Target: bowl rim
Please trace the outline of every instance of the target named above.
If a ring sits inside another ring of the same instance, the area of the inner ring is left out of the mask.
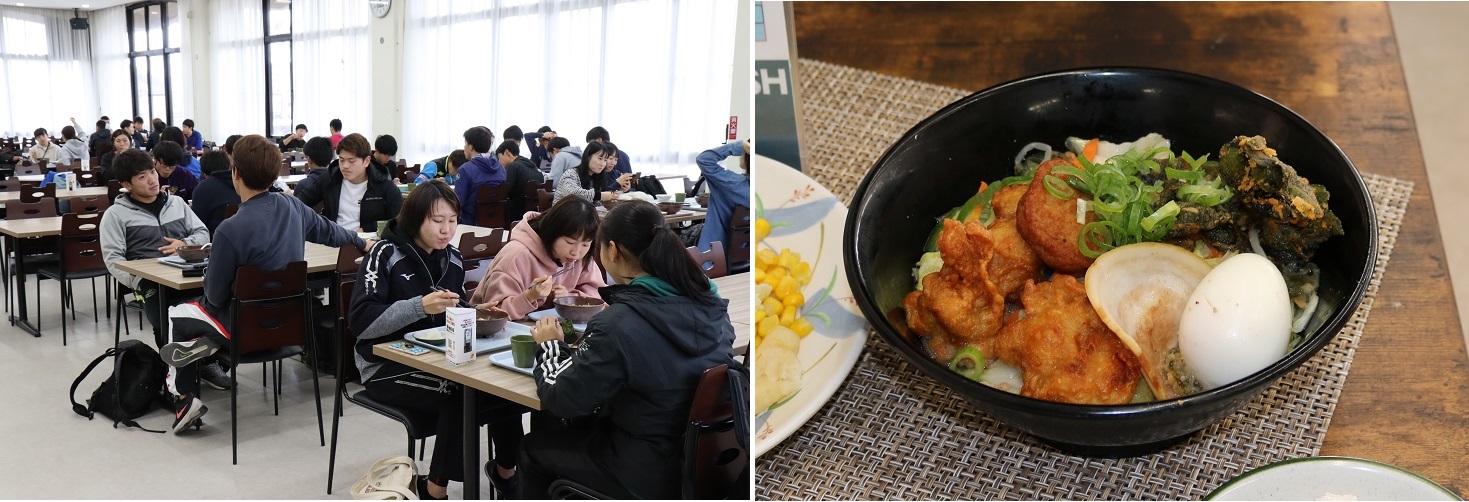
[[[586,308],[595,307],[602,307],[607,305],[606,301],[602,299],[585,296],[563,296],[553,299],[553,304],[557,306],[578,308],[579,307]],[[599,302],[598,304],[577,304],[584,300],[595,300]],[[571,304],[561,302],[567,299],[574,299]]]
[[[1374,270],[1378,255],[1378,232],[1374,203],[1358,169],[1337,143],[1304,117],[1279,102],[1242,86],[1214,78],[1176,70],[1131,66],[1105,66],[1068,69],[1026,76],[993,85],[959,99],[923,119],[904,133],[875,160],[854,192],[843,239],[843,260],[856,303],[873,328],[886,343],[922,373],[959,392],[968,400],[980,400],[1016,411],[1052,416],[1123,418],[1160,415],[1201,402],[1220,402],[1259,391],[1311,358],[1336,337],[1359,308]],[[1355,286],[1343,297],[1351,308],[1337,311],[1323,323],[1316,334],[1267,367],[1224,386],[1172,399],[1116,405],[1099,405],[1052,402],[1010,393],[963,377],[922,353],[893,328],[887,314],[878,308],[872,290],[860,279],[870,267],[856,258],[856,246],[863,229],[859,221],[873,190],[876,176],[910,138],[919,137],[925,129],[961,111],[972,103],[1013,88],[1048,80],[1098,75],[1109,76],[1135,75],[1176,79],[1225,88],[1241,93],[1243,99],[1257,101],[1280,112],[1283,118],[1304,128],[1309,134],[1320,137],[1350,169],[1350,180],[1367,198],[1364,213],[1356,216],[1365,217],[1369,234],[1364,241],[1368,243],[1367,267],[1355,278]]]

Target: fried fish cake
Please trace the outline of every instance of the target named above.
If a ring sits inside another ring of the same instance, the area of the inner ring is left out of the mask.
[[[1096,314],[1081,283],[1070,275],[1056,274],[1051,281],[1038,284],[1031,282],[1025,285],[1021,296],[1025,311],[1024,317],[1005,325],[994,341],[995,356],[1023,371],[1022,395],[1039,399],[1078,404],[1123,404],[1130,401],[1140,377],[1140,365],[1136,357]]]
[[[1055,166],[1068,164],[1065,159],[1054,159],[1038,166],[1033,179],[1019,202],[1016,218],[1018,230],[1037,255],[1050,267],[1061,274],[1082,275],[1094,260],[1083,255],[1077,246],[1083,224],[1077,222],[1077,201],[1078,193],[1067,199],[1059,199],[1049,193],[1044,186],[1044,180]],[[1098,221],[1095,213],[1087,212],[1086,222]]]
[[[1002,324],[1004,301],[991,277],[989,264],[995,254],[995,239],[977,219],[962,223],[957,220],[946,219],[938,241],[938,247],[944,262],[942,269],[924,277],[924,290],[911,292],[903,301],[909,327],[919,334],[929,337],[929,349],[936,359],[945,363],[952,359],[958,346],[974,345],[987,352]]]

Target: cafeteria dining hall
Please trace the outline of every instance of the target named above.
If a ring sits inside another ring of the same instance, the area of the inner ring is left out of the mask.
[[[749,347],[753,339],[751,249],[752,3],[739,0],[8,0],[0,6],[0,243],[6,321],[0,324],[1,434],[0,499],[550,499],[554,498],[749,499],[751,482]]]

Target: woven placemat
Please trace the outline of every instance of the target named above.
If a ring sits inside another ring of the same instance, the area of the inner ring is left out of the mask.
[[[782,444],[756,460],[756,499],[773,499],[1198,499],[1244,471],[1275,461],[1318,454],[1402,222],[1414,184],[1390,177],[1363,175],[1375,204],[1379,229],[1379,256],[1364,300],[1342,332],[1316,356],[1274,384],[1244,408],[1182,443],[1157,454],[1125,459],[1089,459],[1062,454],[974,410],[963,397],[912,368],[874,332],[854,371],[822,410]],[[814,138],[860,138],[864,141],[808,141],[803,161],[807,173],[847,203],[874,158],[910,127],[967,92],[804,59],[799,64],[807,132]]]

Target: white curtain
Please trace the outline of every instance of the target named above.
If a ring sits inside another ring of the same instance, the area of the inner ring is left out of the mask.
[[[35,128],[43,127],[57,137],[61,128],[74,117],[84,130],[77,134],[83,138],[93,130],[97,117],[97,97],[93,80],[92,58],[87,31],[70,29],[69,20],[73,16],[71,11],[0,6],[0,135],[30,137]]]
[[[126,10],[123,5],[91,12],[90,17],[91,46],[93,53],[92,65],[96,82],[98,110],[93,115],[107,115],[113,118],[113,128],[117,127],[123,119],[133,117],[132,86],[128,55],[128,44]],[[78,121],[84,125],[88,134],[94,130],[96,117],[89,120],[78,117]]]
[[[462,132],[473,125],[488,126],[499,136],[511,124],[530,132],[547,124],[580,147],[589,128],[600,125],[608,129],[612,141],[629,154],[636,170],[644,172],[696,172],[692,159],[703,150],[721,144],[727,121],[736,15],[735,0],[506,0],[491,2],[465,0],[425,0],[406,3],[403,85],[404,138],[399,139],[401,154],[411,162],[441,156],[463,145]]]
[[[371,14],[364,2],[356,0],[316,0],[309,2],[296,1],[292,5],[293,118],[290,128],[299,123],[307,125],[311,136],[330,136],[328,125],[332,119],[341,119],[345,133],[358,132],[372,140],[376,135],[367,130],[371,120],[372,81],[379,78],[398,78],[394,69],[372,69],[369,29]]]
[[[229,134],[265,134],[265,67],[261,2],[257,0],[218,0],[210,3],[211,49],[211,99],[214,131],[203,131],[221,143]]]

